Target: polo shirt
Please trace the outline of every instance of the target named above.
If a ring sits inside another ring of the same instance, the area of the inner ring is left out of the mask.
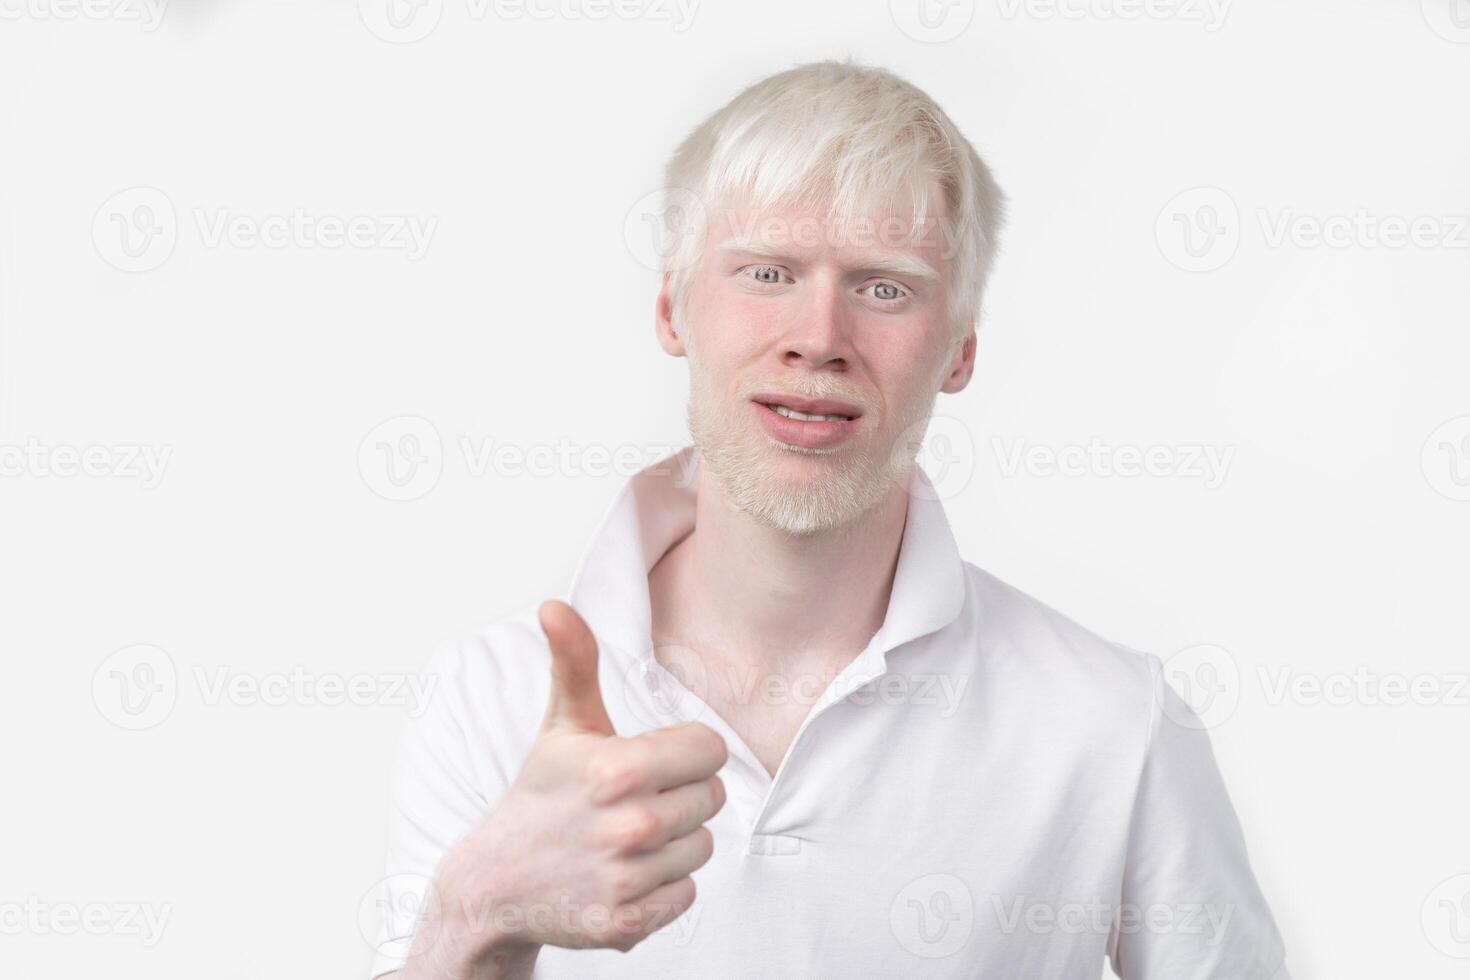
[[[660,557],[694,527],[699,461],[693,446],[634,474],[617,494],[581,560],[567,596],[598,639],[600,680],[609,716],[621,736],[695,719],[719,731],[728,745],[726,805],[708,824],[715,841],[713,859],[693,873],[698,895],[689,911],[629,951],[541,949],[534,975],[546,978],[986,978],[990,980],[1098,980],[1107,965],[1126,980],[1289,980],[1281,938],[1248,862],[1246,845],[1202,724],[1166,682],[1159,658],[1102,639],[1049,607],[962,559],[930,478],[916,465],[890,598],[881,629],[813,702],[773,779],[731,727],[652,655],[647,574]],[[536,616],[537,602],[442,647],[426,667],[438,680],[426,711],[407,723],[389,813],[387,866],[372,976],[401,967],[438,861],[502,798],[533,743],[547,704],[550,655]],[[752,697],[803,696],[761,686]]]

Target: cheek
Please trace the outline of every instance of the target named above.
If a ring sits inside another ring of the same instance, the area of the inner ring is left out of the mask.
[[[737,295],[706,294],[703,299],[697,329],[701,331],[698,342],[702,351],[717,353],[723,364],[737,368],[756,358],[780,337],[782,317],[769,301]]]
[[[896,422],[918,403],[929,399],[935,394],[941,368],[940,359],[943,355],[942,339],[930,331],[920,328],[908,332],[892,334],[884,343],[871,345],[865,353],[865,358],[880,389],[888,422]]]
[[[870,346],[870,358],[877,368],[889,377],[908,376],[921,373],[921,364],[933,358],[930,342],[921,329],[905,329],[884,332],[882,336],[883,343]]]

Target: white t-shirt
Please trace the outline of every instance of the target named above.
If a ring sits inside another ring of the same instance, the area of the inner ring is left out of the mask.
[[[761,689],[751,696],[815,699],[773,780],[733,730],[652,656],[647,572],[694,524],[698,461],[691,446],[636,475],[620,491],[584,556],[568,596],[598,637],[603,698],[620,736],[696,719],[718,730],[728,743],[727,804],[711,822],[715,856],[694,874],[698,896],[690,911],[627,953],[543,948],[534,971],[543,978],[817,978],[960,977],[990,980],[1098,980],[1107,960],[1127,980],[1287,980],[1283,944],[1248,862],[1244,840],[1202,727],[1164,679],[1159,659],[1110,643],[960,558],[941,504],[917,467],[886,621],[868,645],[823,692]],[[430,707],[408,725],[390,812],[386,894],[374,977],[402,966],[419,901],[445,852],[497,804],[529,751],[548,701],[549,652],[532,605],[438,652],[427,669],[438,677]]]

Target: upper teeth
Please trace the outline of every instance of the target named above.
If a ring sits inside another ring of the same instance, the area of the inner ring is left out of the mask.
[[[783,416],[799,420],[810,421],[844,421],[851,420],[849,416],[835,414],[819,415],[806,414],[782,405],[770,405],[772,409]]]

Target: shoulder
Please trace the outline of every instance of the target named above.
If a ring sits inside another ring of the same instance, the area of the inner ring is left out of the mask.
[[[537,603],[464,630],[437,644],[421,670],[420,687],[429,694],[418,718],[411,719],[411,741],[420,743],[443,762],[455,762],[471,770],[480,786],[504,784],[513,776],[531,746],[544,712],[549,684],[549,649],[536,617]]]
[[[526,693],[545,681],[550,654],[537,618],[537,603],[518,608],[503,616],[465,629],[438,644],[425,664],[424,672],[438,681],[436,689],[450,693],[457,693],[470,700],[481,698]]]
[[[1145,732],[1157,705],[1163,667],[1158,657],[1102,636],[1039,599],[965,561],[968,596],[966,612],[978,655],[988,673],[1037,699],[1037,703],[1082,716],[1123,723]]]

